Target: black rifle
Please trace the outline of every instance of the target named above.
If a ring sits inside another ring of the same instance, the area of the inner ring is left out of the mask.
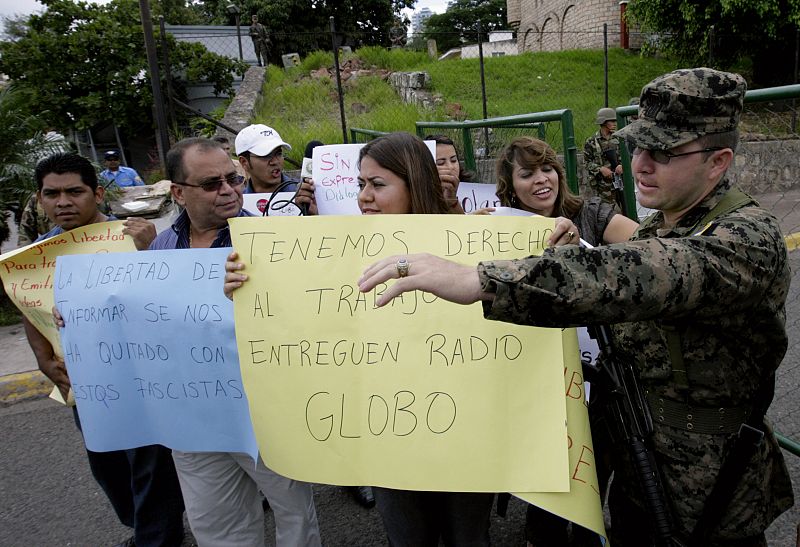
[[[624,442],[629,453],[639,484],[646,511],[650,517],[654,541],[658,547],[671,547],[685,545],[673,535],[672,517],[669,502],[666,496],[650,443],[653,430],[653,425],[648,402],[639,383],[637,374],[631,364],[620,359],[616,355],[611,341],[609,328],[603,324],[588,329],[591,336],[596,339],[602,354],[602,365],[588,365],[592,370],[592,375],[608,400],[608,408],[620,439]]]
[[[617,149],[613,148],[603,151],[603,157],[609,162],[612,173],[612,182],[616,199],[624,215],[628,217],[628,213],[624,196],[624,186],[622,176],[616,173],[617,166],[620,165]]]

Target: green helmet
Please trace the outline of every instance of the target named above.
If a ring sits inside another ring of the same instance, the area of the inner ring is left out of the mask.
[[[598,125],[601,125],[608,121],[616,121],[616,113],[614,109],[606,107],[598,110],[595,123]]]

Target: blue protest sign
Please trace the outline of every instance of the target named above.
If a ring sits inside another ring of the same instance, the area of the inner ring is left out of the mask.
[[[88,449],[95,451],[110,451],[158,443],[182,451],[245,452],[257,458],[257,447],[242,383],[234,332],[233,305],[223,294],[224,263],[230,248],[61,256],[56,262],[55,301],[66,323],[61,330],[61,341]]]

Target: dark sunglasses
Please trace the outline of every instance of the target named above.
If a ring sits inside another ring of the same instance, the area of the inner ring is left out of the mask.
[[[218,192],[224,182],[233,188],[240,186],[244,183],[244,177],[239,176],[238,174],[233,173],[222,177],[217,177],[205,180],[198,184],[194,184],[185,182],[171,181],[175,184],[184,186],[200,188],[206,192]]]
[[[709,147],[697,150],[681,153],[674,153],[667,150],[648,150],[637,147],[631,143],[626,143],[631,156],[635,156],[640,154],[644,151],[647,151],[652,159],[657,163],[666,165],[674,158],[691,155],[699,153],[719,151],[725,149],[721,147]]]

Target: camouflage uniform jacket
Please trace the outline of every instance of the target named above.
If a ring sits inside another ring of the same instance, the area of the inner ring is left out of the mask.
[[[50,221],[35,194],[33,194],[26,204],[21,216],[18,234],[18,246],[21,247],[33,243],[39,236],[48,232],[54,227],[54,224]]]
[[[611,136],[604,137],[599,129],[593,136],[585,141],[583,156],[587,182],[597,196],[610,203],[615,203],[615,198],[613,184],[611,180],[605,179],[599,169],[605,166],[612,170],[609,160],[604,156],[604,152],[610,149],[616,149],[618,158],[620,153],[619,148],[620,144],[618,139]]]
[[[790,278],[785,244],[776,218],[756,205],[749,205],[716,219],[707,229],[696,226],[731,187],[724,180],[706,199],[682,217],[674,228],[664,228],[662,212],[632,237],[632,241],[590,249],[566,246],[546,251],[542,257],[483,263],[478,267],[483,289],[496,294],[494,302],[483,305],[486,318],[547,327],[563,327],[602,323],[611,324],[614,346],[619,356],[636,366],[644,388],[654,396],[704,409],[740,407],[754,408],[756,417],[764,414],[773,397],[774,373],[786,352],[785,304]],[[654,446],[668,496],[672,501],[679,530],[687,535],[694,527],[721,464],[726,445],[734,435],[703,434],[655,422]],[[769,425],[765,424],[766,439],[745,470],[715,536],[723,540],[757,535],[793,503],[790,480],[780,450]],[[673,330],[680,335],[680,349],[688,374],[688,383],[683,389],[673,374],[666,331]],[[634,475],[629,475],[630,466],[620,464],[623,491],[636,500]]]

